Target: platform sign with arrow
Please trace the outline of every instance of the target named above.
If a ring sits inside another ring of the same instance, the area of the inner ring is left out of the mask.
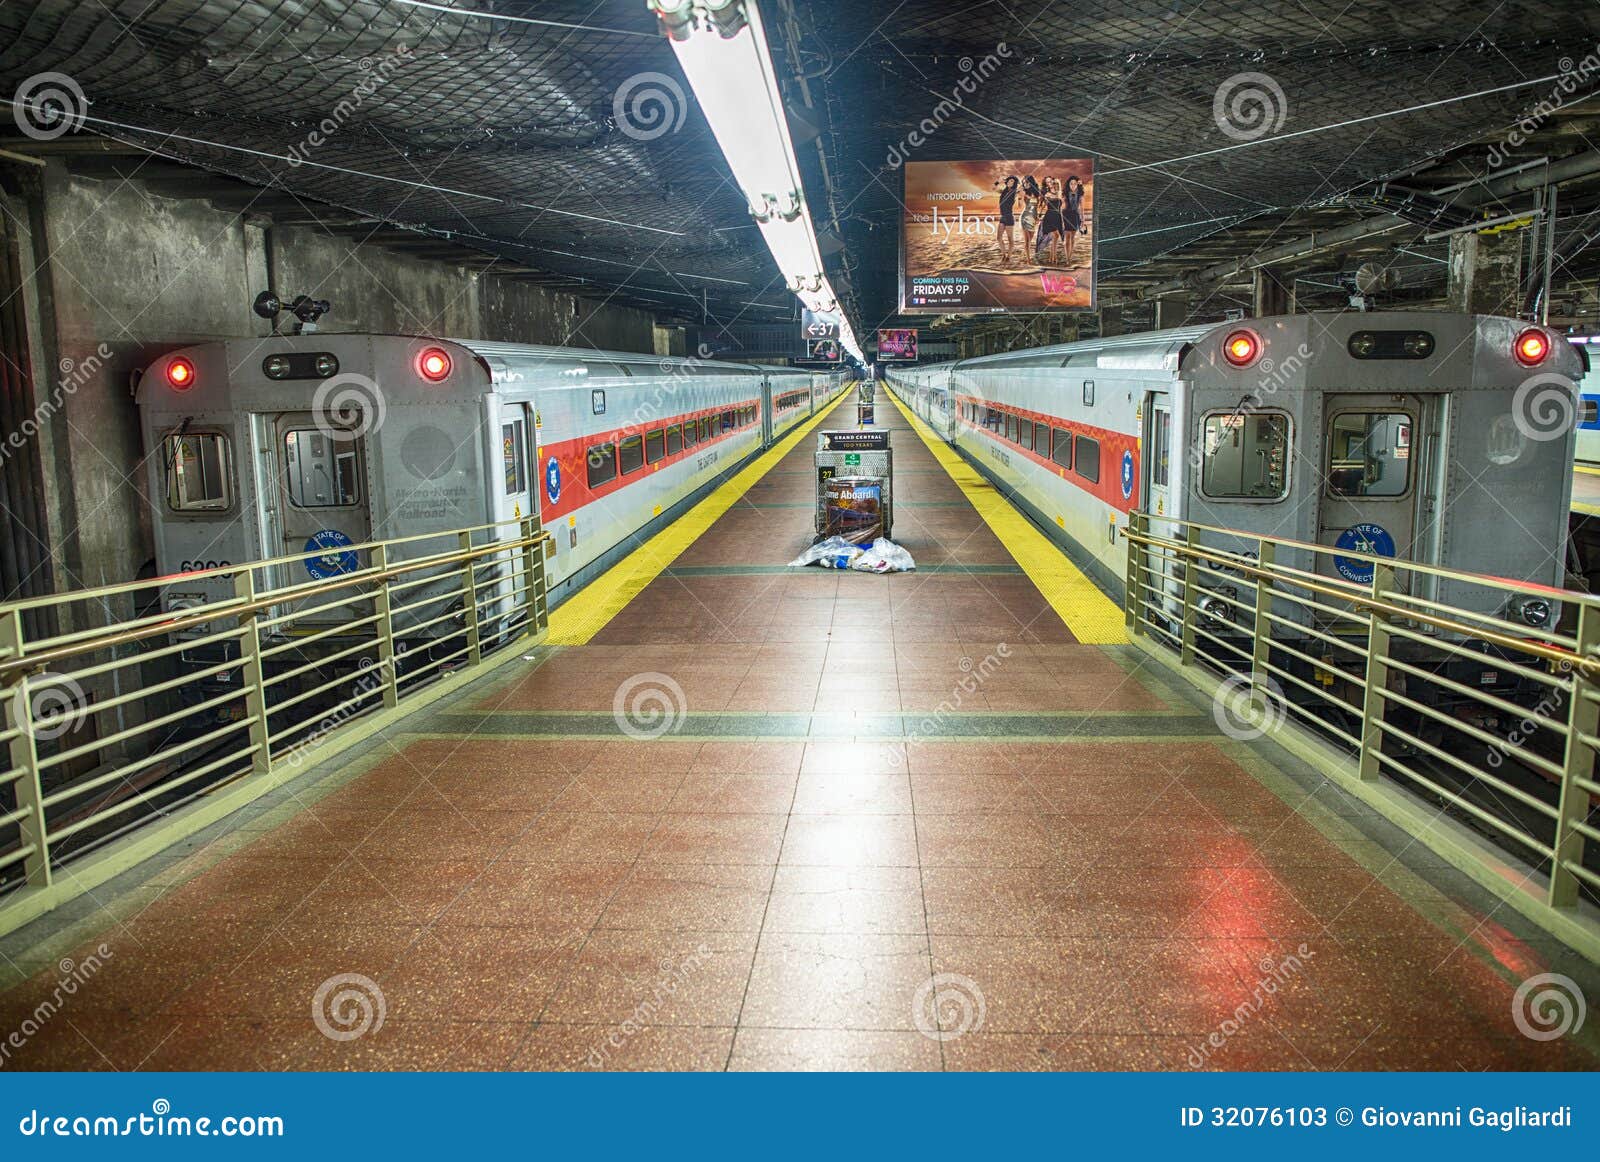
[[[840,337],[840,322],[838,314],[815,312],[807,308],[802,312],[802,336],[808,343],[813,340],[832,340],[837,341]]]

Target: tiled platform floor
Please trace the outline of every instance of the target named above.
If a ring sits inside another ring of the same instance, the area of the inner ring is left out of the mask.
[[[7,1055],[3,1068],[645,1068],[678,1069],[1591,1068],[1595,1058],[1573,1038],[1540,1043],[1519,1034],[1511,1006],[1518,983],[1540,971],[1593,972],[1527,931],[1328,786],[1279,774],[1124,650],[1077,645],[899,417],[879,404],[896,430],[899,538],[927,571],[888,577],[780,569],[807,541],[812,481],[808,439],[588,645],[514,663],[320,785],[296,788],[278,808],[216,833],[134,889],[105,894],[68,929],[59,915],[2,944],[18,965],[47,948],[51,963],[0,996],[0,1033],[22,1027],[67,971],[106,946],[101,969]],[[669,733],[647,741],[625,736],[613,711],[621,688],[668,714]],[[334,1032],[372,1024],[360,1037],[330,1039],[312,1016],[319,988]],[[345,1004],[331,978],[361,974]]]

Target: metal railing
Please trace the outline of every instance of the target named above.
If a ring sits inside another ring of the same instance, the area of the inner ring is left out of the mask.
[[[1133,642],[1176,662],[1181,672],[1212,692],[1217,723],[1241,738],[1273,733],[1335,778],[1546,927],[1593,952],[1600,944],[1588,899],[1600,898],[1600,824],[1595,760],[1600,744],[1600,598],[1586,594],[1134,512],[1127,531],[1125,618]],[[1528,602],[1545,603],[1548,624],[1537,629],[1517,617]],[[1463,827],[1439,827],[1447,817]]]
[[[543,546],[549,538],[532,519],[391,539],[0,605],[0,763],[0,931],[6,931],[91,887],[288,780],[310,761],[328,756],[469,679],[485,659],[545,633],[549,622]]]

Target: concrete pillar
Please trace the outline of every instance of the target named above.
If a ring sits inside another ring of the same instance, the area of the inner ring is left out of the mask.
[[[1122,309],[1120,304],[1102,306],[1099,312],[1100,335],[1105,338],[1123,333],[1122,322]]]
[[[1253,317],[1265,317],[1288,314],[1293,311],[1291,285],[1268,268],[1262,267],[1254,271],[1253,304]]]
[[[1181,326],[1187,317],[1189,306],[1189,296],[1184,294],[1166,296],[1156,300],[1155,317],[1155,329],[1160,330]]]
[[[1447,309],[1453,312],[1483,314],[1515,315],[1520,308],[1520,291],[1523,237],[1521,231],[1507,231],[1495,234],[1460,233],[1450,236],[1448,255]]]

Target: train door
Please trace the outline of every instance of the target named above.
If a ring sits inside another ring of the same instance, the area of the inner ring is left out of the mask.
[[[1414,559],[1421,471],[1420,442],[1414,439],[1423,416],[1422,400],[1415,395],[1331,393],[1324,397],[1323,442],[1318,519],[1318,542],[1360,553]],[[1322,558],[1324,571],[1361,585],[1372,582],[1373,566],[1364,560],[1336,556]]]
[[[548,481],[534,479],[535,450],[532,444],[535,419],[531,403],[507,404],[501,410],[500,442],[499,447],[502,470],[501,488],[503,499],[498,505],[502,519],[518,519],[529,516],[538,518],[539,510],[534,491],[535,487],[547,487]],[[499,530],[499,539],[513,539],[518,533],[508,525]]]
[[[1144,511],[1154,518],[1178,516],[1174,503],[1173,463],[1171,454],[1173,425],[1171,398],[1166,392],[1146,392],[1144,411],[1144,422],[1142,434],[1143,486],[1141,490]]]
[[[328,415],[308,412],[281,413],[273,421],[273,447],[276,464],[277,503],[272,523],[277,555],[319,553],[279,569],[279,584],[292,585],[352,571],[365,564],[351,548],[372,539],[362,417],[354,416],[349,423],[334,423]]]
[[[774,396],[771,378],[764,375],[762,380],[761,395],[761,446],[764,448],[772,444],[774,436],[774,419],[773,410]]]

